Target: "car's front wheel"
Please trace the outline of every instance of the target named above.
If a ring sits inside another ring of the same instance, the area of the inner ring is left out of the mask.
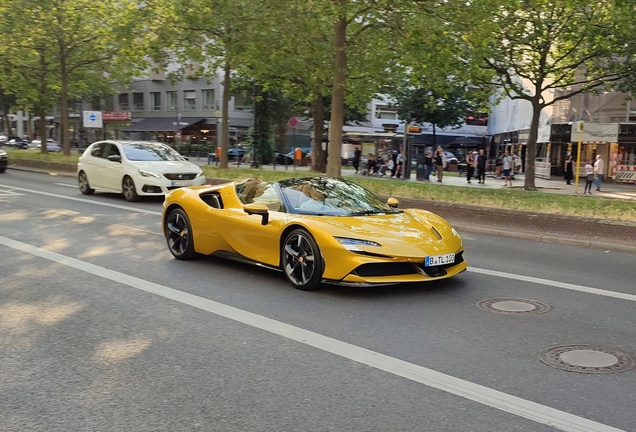
[[[180,260],[188,260],[193,258],[197,255],[194,248],[191,225],[187,214],[180,208],[174,208],[168,215],[165,221],[164,231],[166,234],[166,238],[169,249],[173,256]]]
[[[80,171],[78,175],[78,185],[81,193],[87,195],[91,195],[94,193],[94,189],[91,188],[86,174],[84,171]]]
[[[323,263],[319,248],[316,242],[309,232],[304,229],[295,229],[288,234],[283,242],[281,254],[282,258],[282,268],[285,275],[290,282],[297,288],[301,290],[315,290],[319,288],[322,280],[323,268]]]
[[[125,199],[130,202],[135,202],[141,200],[136,190],[134,182],[132,178],[128,176],[125,176],[122,182],[122,191]]]

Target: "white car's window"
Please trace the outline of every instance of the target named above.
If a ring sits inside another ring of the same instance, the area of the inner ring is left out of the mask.
[[[102,143],[95,145],[91,152],[91,156],[96,157],[101,157],[104,144]]]
[[[122,144],[122,147],[127,159],[133,161],[183,161],[184,159],[181,155],[168,146],[163,144],[135,143]]]
[[[119,150],[115,144],[106,144],[103,151],[102,156],[103,158],[107,158],[112,155],[120,155],[120,151]]]

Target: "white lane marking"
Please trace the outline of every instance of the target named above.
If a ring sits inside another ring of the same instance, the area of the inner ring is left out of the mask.
[[[272,319],[220,303],[102,267],[0,236],[0,244],[27,253],[100,277],[201,309],[215,314],[301,343],[378,369],[479,403],[565,431],[574,432],[621,432],[619,429],[489,388],[354,345]]]
[[[103,206],[120,209],[141,213],[161,216],[162,213],[155,211],[139,208],[121,205],[96,201],[88,199],[66,196],[58,194],[40,191],[12,186],[0,184],[0,187],[7,188],[11,190],[17,190],[37,194],[58,198],[70,200],[80,202]]]
[[[62,183],[53,183],[56,185],[68,187],[75,188],[79,187],[77,185]]]
[[[468,267],[468,271],[475,273],[491,276],[516,280],[571,290],[575,291],[582,292],[632,301],[636,301],[636,295],[629,294],[605,290],[579,285],[533,277],[520,275],[485,269],[472,267]]]

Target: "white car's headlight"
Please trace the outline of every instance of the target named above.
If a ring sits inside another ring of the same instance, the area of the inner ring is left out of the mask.
[[[198,178],[202,176],[203,176],[203,171],[201,171],[197,173],[196,178]]]
[[[373,241],[364,240],[358,239],[335,237],[335,239],[347,249],[351,251],[362,252],[359,246],[364,246],[381,247],[381,244]]]
[[[148,171],[140,169],[139,168],[139,173],[144,177],[151,177],[156,178],[160,178],[162,177],[158,174]]]
[[[0,156],[6,156],[7,154],[7,152],[3,150],[0,149]]]

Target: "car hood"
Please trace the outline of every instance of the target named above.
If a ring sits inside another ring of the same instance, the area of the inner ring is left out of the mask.
[[[421,210],[408,209],[401,213],[394,214],[367,216],[346,216],[342,217],[322,216],[311,216],[311,222],[307,221],[314,228],[314,232],[320,233],[326,237],[342,237],[372,241],[381,244],[381,248],[370,246],[362,246],[358,247],[365,252],[395,256],[423,257],[437,253],[444,253],[448,251],[449,246],[454,246],[453,252],[461,248],[461,240],[454,232],[451,226],[442,218],[432,213]]]
[[[136,168],[156,173],[197,173],[201,171],[200,167],[188,161],[128,161],[130,165]]]

